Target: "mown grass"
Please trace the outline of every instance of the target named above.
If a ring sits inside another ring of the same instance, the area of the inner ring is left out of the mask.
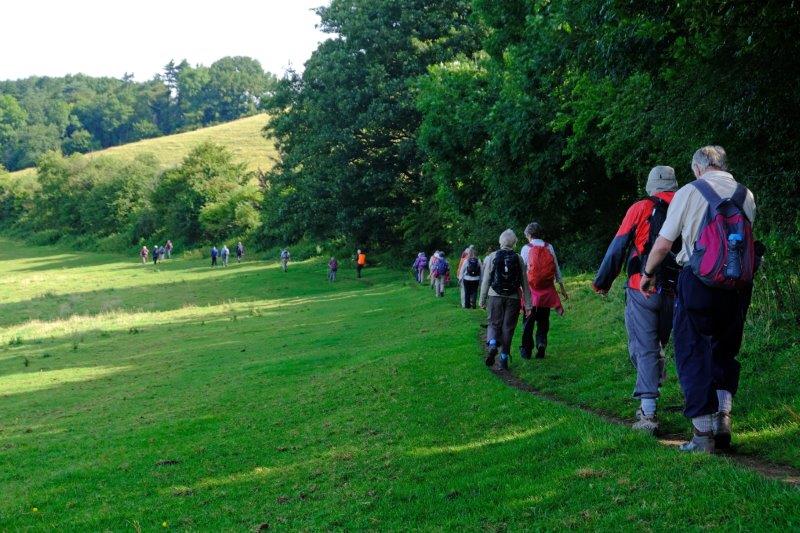
[[[635,382],[635,372],[629,360],[624,320],[624,296],[621,279],[607,298],[599,297],[590,288],[591,278],[587,276],[572,277],[569,284],[572,297],[564,317],[554,317],[548,358],[541,361],[525,362],[516,366],[515,372],[534,386],[574,404],[589,406],[617,416],[632,419],[638,403],[631,398]],[[800,366],[800,338],[796,327],[786,324],[778,327],[770,326],[759,314],[759,309],[753,307],[747,322],[743,347],[739,357],[742,367],[740,389],[734,401],[734,444],[738,452],[760,456],[800,468]],[[682,414],[683,400],[678,383],[670,346],[668,367],[669,377],[659,402],[659,416],[663,431],[689,434],[690,426]]]
[[[249,530],[266,523],[272,529],[504,530],[525,529],[790,529],[800,527],[800,491],[745,470],[724,458],[680,455],[648,438],[589,415],[506,387],[482,366],[477,343],[479,312],[458,309],[455,290],[440,300],[394,271],[370,268],[359,282],[345,269],[337,285],[326,284],[324,262],[295,263],[285,275],[272,263],[250,263],[212,271],[204,261],[170,260],[157,270],[120,256],[68,253],[56,248],[28,248],[0,239],[0,337],[0,530]],[[564,322],[554,325],[562,343],[567,336]]]
[[[222,124],[188,132],[144,140],[119,146],[112,147],[87,154],[83,157],[111,156],[124,160],[132,160],[143,154],[152,154],[163,168],[175,166],[194,148],[203,142],[210,141],[228,148],[234,154],[234,160],[244,162],[249,170],[269,171],[274,164],[277,153],[273,142],[260,134],[269,117],[265,114],[259,114]],[[32,179],[35,175],[35,169],[31,168],[9,173],[7,179]]]

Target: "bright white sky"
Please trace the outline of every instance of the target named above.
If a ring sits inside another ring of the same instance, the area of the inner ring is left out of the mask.
[[[315,29],[320,20],[311,9],[327,4],[329,0],[224,0],[215,2],[183,0],[12,0],[1,4],[0,13],[0,79],[16,79],[36,75],[61,76],[71,73],[120,77],[130,71],[138,81],[150,79],[171,59],[207,66],[221,57],[240,55],[253,57],[261,62],[263,68],[280,76],[289,65],[299,71],[319,42],[328,36]]]

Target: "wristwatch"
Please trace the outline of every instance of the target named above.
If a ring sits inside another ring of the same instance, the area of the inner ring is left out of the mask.
[[[652,278],[653,276],[653,274],[652,273],[648,273],[645,268],[642,272],[643,275],[648,278]]]

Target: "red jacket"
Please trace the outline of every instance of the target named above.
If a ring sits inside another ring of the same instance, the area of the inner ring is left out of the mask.
[[[619,274],[623,266],[636,257],[641,256],[649,238],[650,227],[649,220],[654,208],[654,202],[647,197],[633,204],[628,210],[616,235],[610,244],[593,283],[595,289],[605,291],[610,289],[614,280]],[[636,289],[640,287],[641,276],[640,272],[633,272],[628,279],[628,286]],[[660,192],[653,195],[669,203],[673,200],[675,192]]]

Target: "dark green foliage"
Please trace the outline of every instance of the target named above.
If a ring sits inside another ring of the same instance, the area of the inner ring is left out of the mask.
[[[257,61],[246,57],[226,57],[207,67],[191,67],[185,60],[178,64],[171,60],[165,67],[164,74],[142,83],[134,82],[129,75],[122,79],[108,78],[94,78],[82,75],[68,76],[62,78],[34,77],[13,81],[0,81],[0,164],[11,170],[34,166],[47,151],[59,150],[66,154],[80,153],[206,125],[215,122],[232,120],[256,112],[263,98],[271,92],[276,82],[274,74],[265,73]]]
[[[437,217],[430,188],[421,175],[422,157],[415,138],[421,117],[414,104],[415,81],[431,64],[452,59],[459,51],[477,48],[474,28],[468,22],[469,2],[462,0],[432,1],[418,0],[334,0],[329,7],[319,8],[323,29],[337,36],[322,43],[309,60],[302,75],[290,72],[268,104],[274,116],[266,131],[276,138],[283,159],[270,178],[272,189],[265,206],[265,242],[269,244],[306,237],[313,240],[344,240],[374,247],[387,247],[404,243],[404,233],[422,228],[418,221]],[[433,223],[434,231],[424,237],[439,240],[439,223]]]
[[[72,237],[97,249],[120,250],[143,244],[163,244],[167,239],[188,246],[230,239],[249,239],[260,223],[258,208],[262,200],[262,191],[244,165],[233,160],[233,156],[225,147],[205,142],[193,150],[179,166],[162,172],[154,157],[143,155],[130,162],[110,157],[85,158],[75,155],[66,157],[54,152],[47,153],[40,159],[35,180],[0,176],[0,220],[4,229],[18,231],[40,244],[50,244],[66,237]]]
[[[417,100],[424,117],[418,138],[428,158],[427,167],[436,182],[452,240],[483,239],[486,224],[491,224],[491,237],[506,225],[519,228],[532,219],[542,220],[553,239],[579,251],[578,266],[591,269],[629,203],[642,194],[646,174],[654,164],[674,165],[682,182],[690,181],[689,162],[695,148],[715,142],[727,148],[734,174],[757,193],[761,234],[768,228],[784,235],[798,235],[798,210],[792,205],[800,195],[796,175],[800,153],[792,131],[800,116],[800,87],[796,73],[800,68],[800,7],[782,2],[623,2],[609,0],[540,2],[476,0],[476,13],[489,29],[483,42],[487,54],[433,67]]]
[[[259,222],[257,208],[261,200],[261,191],[250,182],[250,175],[243,164],[234,162],[232,154],[226,148],[205,142],[192,151],[180,166],[164,173],[151,197],[151,210],[159,228],[159,235],[165,239],[172,238],[184,243],[214,242],[227,237],[242,237],[250,234]]]

